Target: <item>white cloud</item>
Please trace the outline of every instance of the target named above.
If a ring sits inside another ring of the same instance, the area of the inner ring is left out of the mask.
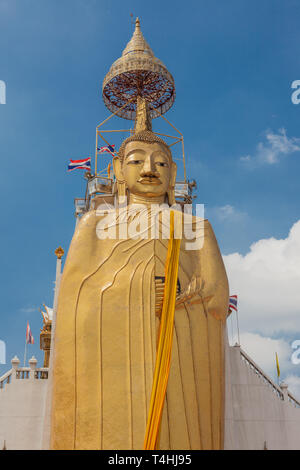
[[[252,158],[251,155],[248,155],[240,157],[240,160],[246,162],[250,162]]]
[[[22,307],[24,308],[20,308],[19,311],[23,313],[30,313],[37,312],[38,310],[38,308],[36,307]]]
[[[238,253],[223,256],[230,284],[230,294],[238,294],[238,313],[241,333],[240,338],[241,346],[266,374],[276,378],[276,370],[275,353],[278,353],[282,379],[288,384],[290,390],[296,398],[300,398],[300,366],[292,363],[292,342],[291,338],[300,340],[300,219],[292,227],[286,239],[263,239],[251,245],[249,252],[244,256]],[[228,329],[230,339],[232,328],[235,335],[231,344],[236,341],[236,321],[233,314],[233,319],[228,319]]]
[[[272,238],[259,240],[250,247],[250,251],[244,256],[238,253],[229,254],[223,257],[227,271],[230,287],[230,294],[238,294],[240,324],[243,330],[254,333],[259,332],[266,336],[271,336],[280,331],[294,335],[299,332],[300,340],[300,220],[293,225],[287,238],[283,239]]]
[[[244,212],[240,211],[231,205],[227,204],[223,206],[212,207],[214,208],[209,209],[209,214],[214,217],[215,217],[220,221],[224,222],[225,221],[231,221],[229,222],[240,221],[246,218],[247,214]]]
[[[279,129],[277,134],[271,131],[266,131],[265,136],[265,142],[259,142],[256,148],[256,152],[253,156],[249,155],[243,156],[239,159],[246,164],[251,166],[255,166],[263,164],[269,164],[271,165],[279,162],[281,158],[292,153],[300,151],[300,138],[293,137],[289,138],[286,134],[286,130],[283,128]]]

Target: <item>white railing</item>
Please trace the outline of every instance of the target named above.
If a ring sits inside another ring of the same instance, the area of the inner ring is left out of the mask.
[[[291,404],[297,408],[300,408],[300,404],[299,400],[297,400],[289,391],[288,394],[288,400]]]
[[[267,376],[253,360],[237,345],[236,347],[239,347],[240,351],[241,358],[254,373],[265,383],[269,386],[278,397],[282,400],[287,400],[292,405],[297,408],[300,408],[300,401],[295,398],[292,393],[288,391],[288,386],[282,382],[280,386],[276,385],[271,378]]]
[[[29,379],[30,377],[30,371],[31,369],[26,367],[22,367],[15,370],[16,378],[17,379]]]
[[[49,369],[47,368],[37,368],[35,372],[35,379],[39,379],[41,380],[48,379],[48,375]]]
[[[32,369],[24,367],[23,367],[16,370],[16,379],[29,379],[30,377],[30,372]],[[34,372],[34,379],[48,379],[48,369],[46,368],[36,368]]]
[[[240,351],[241,358],[243,361],[249,368],[253,372],[268,386],[269,386],[276,395],[282,400],[284,400],[284,395],[280,387],[273,382],[271,378],[267,376],[253,360],[239,347]]]
[[[10,384],[12,380],[27,380],[31,379],[36,380],[43,380],[48,379],[48,375],[49,369],[47,368],[36,368],[37,361],[34,357],[29,360],[30,367],[19,367],[20,360],[15,356],[11,362],[12,364],[12,368],[2,376],[0,378],[0,390],[3,390],[7,384]]]
[[[11,382],[11,378],[13,371],[13,369],[11,369],[2,376],[0,378],[0,390],[3,389],[4,389],[5,385],[10,383]]]

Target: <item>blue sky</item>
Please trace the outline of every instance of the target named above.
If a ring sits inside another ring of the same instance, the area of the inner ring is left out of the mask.
[[[300,131],[299,127],[300,107],[291,102],[291,82],[300,78],[299,34],[300,0],[253,0],[167,1],[49,0],[0,0],[0,79],[5,81],[7,88],[7,103],[0,106],[0,149],[1,161],[0,187],[2,206],[2,229],[0,235],[2,247],[0,337],[7,345],[7,361],[15,354],[23,357],[26,322],[30,322],[37,343],[28,350],[40,358],[38,339],[41,320],[38,308],[45,302],[52,305],[55,264],[54,249],[60,244],[67,250],[74,230],[73,198],[84,194],[84,181],[81,173],[66,174],[68,158],[84,158],[94,152],[96,125],[109,115],[101,99],[101,83],[112,62],[118,58],[133,33],[130,14],[140,17],[142,31],[151,48],[173,74],[176,87],[176,102],[166,116],[184,134],[188,175],[198,181],[197,202],[205,204],[208,217],[213,224],[223,255],[237,252],[245,256],[254,242],[263,239],[286,239],[292,226],[299,220]],[[300,337],[299,322],[285,337]],[[165,127],[156,119],[152,126],[158,131]],[[115,127],[124,127],[124,121],[116,118]],[[8,366],[0,366],[1,374]]]

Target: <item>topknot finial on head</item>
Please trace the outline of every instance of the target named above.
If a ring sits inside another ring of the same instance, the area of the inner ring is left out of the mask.
[[[163,144],[167,149],[171,157],[171,153],[168,146],[165,141],[152,132],[152,124],[147,101],[143,98],[139,96],[137,98],[137,106],[135,124],[134,130],[134,134],[129,137],[122,143],[118,153],[120,159],[123,161],[124,157],[124,152],[126,144],[133,141],[140,141],[150,143],[156,143]]]

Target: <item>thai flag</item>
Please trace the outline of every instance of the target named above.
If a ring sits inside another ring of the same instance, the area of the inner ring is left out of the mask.
[[[99,153],[114,153],[114,149],[115,145],[110,145],[106,146],[98,148],[97,149]]]
[[[26,344],[34,344],[34,338],[31,331],[29,324],[30,323],[27,323],[26,336]]]
[[[233,295],[229,297],[229,310],[230,312],[233,308],[236,312],[237,310],[237,295]]]
[[[91,157],[88,157],[90,158],[79,160],[70,160],[70,162],[68,166],[68,171],[72,171],[76,169],[81,169],[90,170],[91,168]]]

